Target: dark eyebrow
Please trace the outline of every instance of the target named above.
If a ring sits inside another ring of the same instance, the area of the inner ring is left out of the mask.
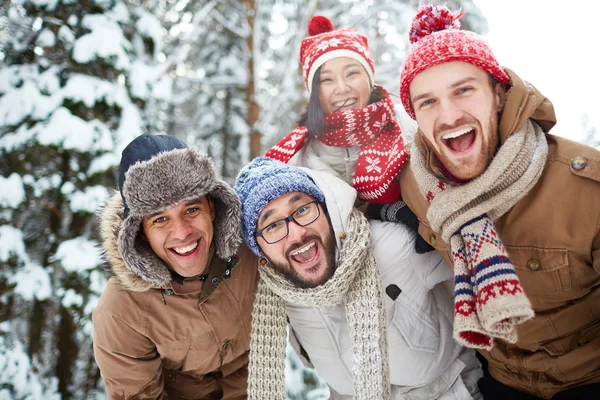
[[[352,61],[345,65],[342,68],[344,71],[352,67],[357,66],[359,67],[363,65],[360,64],[356,61]],[[324,70],[322,70],[321,73],[331,73],[332,71],[328,69]]]
[[[187,207],[189,207],[193,205],[202,204],[202,198],[197,198],[199,199],[194,199],[186,202],[183,204]],[[152,219],[164,213],[165,210],[161,210],[161,211],[153,213],[147,216],[149,218],[147,219]]]
[[[260,219],[258,224],[257,225],[264,223],[267,219],[273,215],[275,211],[275,209],[270,209],[266,211]],[[303,198],[301,197],[303,197],[301,193],[297,193],[288,200],[288,205],[291,205],[297,202]]]
[[[452,89],[462,85],[468,82],[475,80],[475,77],[467,77],[465,78],[460,80],[448,86],[449,89]],[[422,99],[425,98],[432,96],[432,92],[428,92],[417,96],[411,99],[411,101],[413,104]]]

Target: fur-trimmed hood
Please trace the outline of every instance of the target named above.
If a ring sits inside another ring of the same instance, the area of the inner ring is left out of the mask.
[[[190,148],[157,149],[153,154],[155,141],[158,145],[163,137],[154,137],[145,135],[138,138],[124,150],[120,170],[125,170],[121,183],[121,196],[117,192],[102,211],[101,222],[101,232],[105,251],[112,272],[128,290],[143,291],[153,287],[166,287],[172,279],[169,266],[155,254],[148,243],[139,236],[143,217],[165,210],[182,202],[210,195],[215,203],[215,211],[213,244],[216,256],[225,259],[235,254],[241,242],[241,205],[239,199],[231,187],[219,178],[212,162],[208,157]],[[124,159],[132,164],[124,166]],[[135,158],[142,152],[142,157]]]
[[[102,239],[105,257],[110,271],[120,282],[125,289],[129,291],[140,292],[150,289],[153,285],[131,270],[126,265],[118,250],[118,237],[123,221],[124,204],[119,193],[116,191],[102,210],[100,220],[100,231]]]

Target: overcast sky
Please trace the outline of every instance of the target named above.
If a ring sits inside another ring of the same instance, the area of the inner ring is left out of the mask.
[[[487,39],[500,64],[510,68],[522,78],[530,82],[553,102],[559,122],[551,132],[577,140],[582,139],[582,129],[581,116],[586,111],[600,133],[600,68],[598,64],[600,57],[600,2],[593,0],[550,1],[546,0],[474,0],[488,20],[489,28]]]

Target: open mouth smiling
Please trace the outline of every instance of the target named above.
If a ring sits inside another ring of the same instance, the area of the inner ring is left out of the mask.
[[[461,129],[451,132],[444,134],[441,138],[444,145],[453,153],[459,155],[467,152],[471,150],[475,143],[477,135],[477,129],[470,127],[466,127]]]
[[[195,241],[189,245],[180,247],[174,247],[169,250],[171,250],[176,254],[182,256],[186,256],[191,254],[198,248],[199,242],[200,241]]]
[[[316,241],[313,240],[306,245],[297,250],[290,253],[290,258],[294,261],[300,264],[305,264],[315,260],[318,254],[318,249],[316,245]]]
[[[332,106],[337,109],[339,109],[346,108],[354,106],[357,102],[357,98],[348,98],[343,100],[332,103]]]

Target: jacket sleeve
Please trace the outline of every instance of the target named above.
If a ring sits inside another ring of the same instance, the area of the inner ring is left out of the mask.
[[[96,309],[93,316],[94,328],[94,355],[106,387],[106,391],[109,399],[124,399],[139,398],[166,399],[167,395],[164,388],[161,359],[153,343],[146,337],[122,319],[116,316]]]
[[[599,215],[597,223],[597,231],[596,236],[593,241],[592,244],[592,265],[596,272],[600,274],[600,215]]]

